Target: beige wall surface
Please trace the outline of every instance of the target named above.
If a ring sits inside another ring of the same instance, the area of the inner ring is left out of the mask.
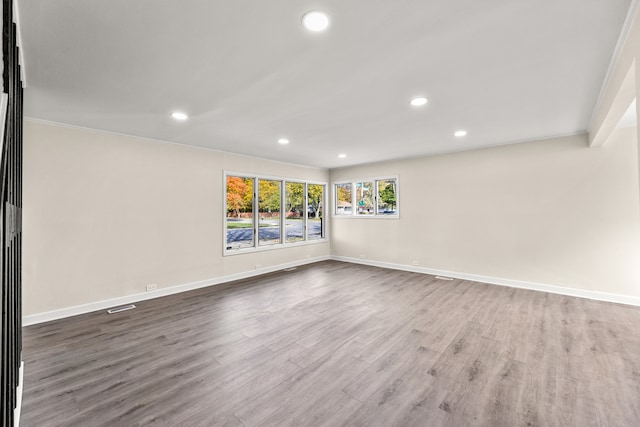
[[[617,129],[610,141],[602,147],[588,148],[587,135],[565,137],[459,153],[332,170],[330,179],[337,181],[399,174],[400,219],[351,218],[334,217],[331,226],[332,255],[412,266],[416,262],[425,268],[638,297],[640,293],[640,211],[638,180],[637,132],[635,128]]]
[[[327,171],[136,138],[48,124],[27,120],[24,129],[23,290],[25,315],[32,315],[144,292],[147,284],[157,283],[159,289],[252,271],[257,264],[266,267],[332,255],[412,266],[415,261],[425,268],[640,297],[640,208],[636,128],[618,129],[604,146],[587,148],[587,136],[567,137],[452,154],[331,170],[331,181],[399,175],[400,219],[332,218],[330,225],[331,248],[325,243],[223,257],[223,170],[323,181],[330,179]]]
[[[264,268],[313,258],[330,256],[329,242],[223,257],[223,170],[328,182],[327,171],[136,138],[48,124],[26,120],[24,126],[23,275],[23,306],[24,316],[145,292],[146,284],[157,284],[159,289],[251,271],[259,264]]]

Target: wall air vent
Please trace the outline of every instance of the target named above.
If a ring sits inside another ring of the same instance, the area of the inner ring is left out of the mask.
[[[134,309],[137,307],[133,304],[130,304],[125,306],[114,308],[107,310],[108,313],[111,314],[117,313],[129,310]]]

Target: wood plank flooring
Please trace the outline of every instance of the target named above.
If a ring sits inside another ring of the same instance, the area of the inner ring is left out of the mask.
[[[458,280],[444,281],[432,276],[329,261],[274,274],[139,303],[135,310],[110,315],[98,312],[24,328],[24,356],[25,366],[22,426],[502,426],[640,426],[640,308]]]

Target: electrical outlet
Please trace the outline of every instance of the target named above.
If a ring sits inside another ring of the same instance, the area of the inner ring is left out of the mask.
[[[421,263],[417,260],[413,260],[412,265],[415,266],[419,266],[420,264]]]
[[[257,270],[263,267],[262,266],[261,264],[256,264],[255,266],[255,270]]]
[[[360,258],[362,259],[366,259],[366,255],[364,254],[360,254]]]
[[[157,290],[157,284],[147,284],[146,286],[146,290],[147,292]]]

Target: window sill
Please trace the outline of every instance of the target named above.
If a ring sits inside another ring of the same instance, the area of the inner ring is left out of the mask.
[[[244,248],[234,249],[223,249],[223,256],[230,256],[274,250],[292,248],[303,246],[313,245],[323,243],[328,243],[329,239],[325,237],[325,238],[297,242],[285,243],[281,243],[270,245],[266,245],[255,247]]]
[[[393,219],[397,220],[400,219],[400,215],[332,215],[332,219],[376,219],[389,220]]]

